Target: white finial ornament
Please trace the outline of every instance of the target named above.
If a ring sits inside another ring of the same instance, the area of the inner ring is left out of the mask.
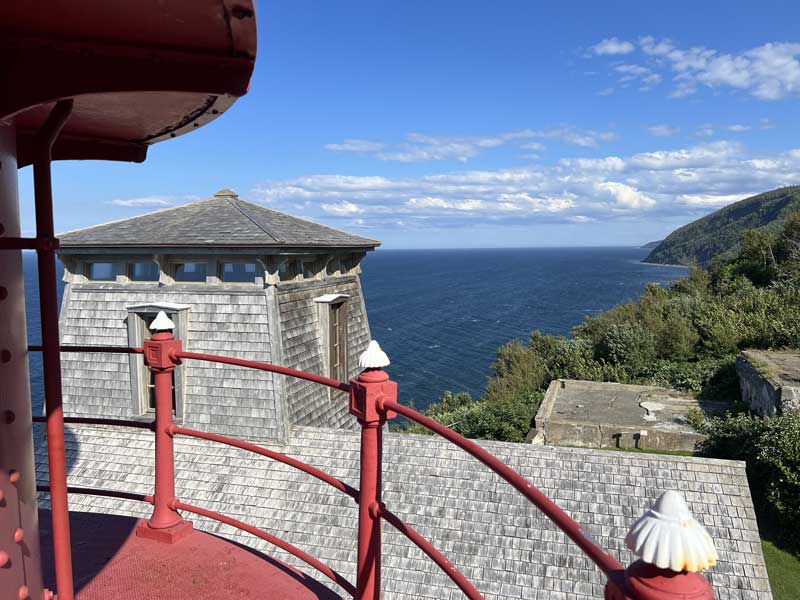
[[[156,317],[152,322],[149,327],[152,331],[171,331],[175,329],[175,325],[172,320],[168,317],[164,311],[159,311]]]
[[[703,526],[692,516],[683,497],[675,491],[665,491],[650,509],[631,526],[625,541],[628,548],[645,562],[660,568],[678,572],[696,572],[714,566],[719,559],[711,537]]]
[[[377,369],[385,367],[391,363],[389,359],[376,340],[372,340],[365,351],[360,355],[359,362],[359,366],[363,369]]]

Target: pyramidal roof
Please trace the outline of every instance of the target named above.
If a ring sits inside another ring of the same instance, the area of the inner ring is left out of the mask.
[[[210,199],[103,224],[66,232],[59,235],[61,248],[106,247],[302,247],[353,248],[371,249],[380,245],[379,241],[348,233],[241,200],[235,192],[226,189],[218,192]]]

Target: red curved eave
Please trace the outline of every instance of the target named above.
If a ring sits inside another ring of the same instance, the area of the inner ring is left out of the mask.
[[[186,133],[214,119],[246,92],[254,66],[256,47],[256,26],[253,0],[50,0],[45,3],[3,2],[0,10],[0,121],[13,120],[17,129],[18,166],[30,164],[33,137],[58,99],[74,98],[74,110],[53,150],[53,158],[143,161],[149,144]]]

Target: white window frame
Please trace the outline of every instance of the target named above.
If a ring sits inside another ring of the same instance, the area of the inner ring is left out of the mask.
[[[346,302],[351,298],[348,294],[338,293],[330,293],[313,299],[318,306],[319,312],[319,318],[320,336],[326,376],[344,381],[349,378],[348,364],[349,356],[348,340],[349,336],[348,323],[348,313],[349,307]],[[331,335],[331,318],[333,309],[345,311],[340,315],[345,319],[342,321],[343,339],[338,340],[345,345],[341,349],[340,359],[343,371],[339,374],[333,372],[333,351]]]
[[[129,347],[141,347],[145,339],[143,319],[144,315],[153,315],[163,310],[177,326],[173,333],[176,338],[182,340],[184,349],[187,348],[188,321],[190,305],[170,303],[149,303],[129,306],[125,307],[128,313],[127,322]],[[134,417],[142,417],[153,418],[155,410],[149,406],[149,384],[150,378],[149,369],[145,366],[143,356],[139,354],[130,354],[129,363],[131,387],[131,409]],[[185,394],[185,376],[184,365],[177,365],[174,370],[173,381],[175,393],[175,417],[176,421],[182,421],[186,411]]]

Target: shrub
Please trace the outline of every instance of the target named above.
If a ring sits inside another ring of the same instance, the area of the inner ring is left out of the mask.
[[[518,442],[523,442],[531,426],[532,419],[543,397],[542,392],[533,392],[523,397],[516,396],[514,400],[507,399],[496,402],[486,400],[474,401],[467,392],[454,393],[445,391],[437,403],[431,405],[424,413],[428,416],[466,437],[474,439],[488,439]],[[431,433],[428,429],[413,423],[404,428],[406,432],[427,434]]]
[[[614,324],[610,326],[601,339],[596,348],[596,356],[613,364],[625,367],[631,374],[637,374],[646,366],[654,362],[657,356],[656,339],[653,333],[638,323],[630,323]]]
[[[790,414],[766,419],[741,415],[707,419],[701,430],[708,438],[698,446],[698,453],[703,456],[746,461],[748,478],[756,509],[760,519],[775,520],[785,532],[800,532],[800,414]]]
[[[548,375],[547,366],[541,355],[522,345],[519,341],[515,340],[503,346],[498,351],[497,358],[492,366],[493,374],[488,381],[483,399],[491,403],[502,402],[526,401],[532,394],[546,386]]]

